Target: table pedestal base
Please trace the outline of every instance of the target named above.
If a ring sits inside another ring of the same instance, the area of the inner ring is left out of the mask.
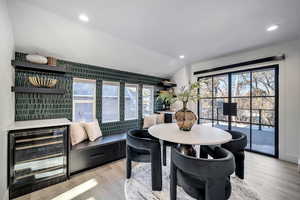
[[[192,156],[196,157],[197,156],[197,152],[196,151],[192,145],[180,144],[179,143],[179,147],[178,147],[180,152],[185,155]]]

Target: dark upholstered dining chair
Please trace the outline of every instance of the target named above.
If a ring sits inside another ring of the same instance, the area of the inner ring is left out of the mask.
[[[166,141],[162,141],[163,151],[163,165],[165,166],[167,165],[166,161],[167,163],[167,147],[177,146],[177,144],[170,142]],[[172,123],[173,121],[173,115],[171,114],[165,113],[164,118],[164,123]]]
[[[126,143],[127,158],[126,162],[127,170],[127,178],[131,178],[131,174],[132,166],[131,168],[132,161],[141,162],[151,162],[152,189],[154,191],[161,191],[162,187],[162,176],[161,153],[161,148],[159,140],[153,137],[149,134],[147,130],[141,129],[135,129],[128,131]]]
[[[168,165],[167,164],[167,147],[176,146],[177,146],[177,144],[170,142],[166,141],[162,141],[162,151],[163,161],[162,161],[164,166]],[[171,120],[173,119],[172,114],[165,113],[164,116],[164,123],[170,123],[174,122]],[[146,131],[149,128],[145,128]],[[142,125],[143,128],[143,123]],[[143,120],[141,121],[143,122]]]
[[[245,153],[244,155],[245,148],[247,145],[247,135],[243,133],[237,131],[227,130],[232,136],[232,140],[230,142],[220,145],[224,148],[232,152],[235,158],[236,169],[235,172],[236,176],[242,179],[244,179],[244,167]]]
[[[172,200],[176,200],[177,196],[177,185],[183,188],[185,192],[195,199],[202,200],[224,200],[229,198],[231,194],[231,190],[230,175],[234,172],[235,168],[234,158],[232,154],[227,150],[217,146],[212,149],[211,147],[209,152],[206,152],[214,159],[206,159],[189,156],[183,154],[176,148],[172,147],[171,154],[171,165],[170,198]]]

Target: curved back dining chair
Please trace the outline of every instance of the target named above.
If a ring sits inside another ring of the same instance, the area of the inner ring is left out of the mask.
[[[207,153],[214,158],[211,159],[198,158],[182,154],[177,148],[172,147],[171,154],[171,165],[170,198],[172,200],[176,200],[177,196],[177,185],[182,187],[187,194],[196,199],[205,200],[224,200],[229,198],[231,193],[231,187],[230,180],[229,176],[234,172],[235,166],[233,154],[225,149],[216,146],[212,151]]]
[[[127,136],[126,143],[127,161],[126,159],[127,174],[127,178],[131,178],[132,161],[141,162],[151,162],[152,191],[161,191],[162,187],[162,176],[161,153],[161,148],[159,140],[150,135],[147,130],[141,129],[134,129],[127,132]]]
[[[237,131],[227,130],[232,136],[232,140],[230,142],[220,145],[224,148],[232,152],[235,158],[236,169],[235,172],[236,176],[242,179],[244,179],[244,166],[245,154],[244,152],[247,145],[247,135],[243,133]]]

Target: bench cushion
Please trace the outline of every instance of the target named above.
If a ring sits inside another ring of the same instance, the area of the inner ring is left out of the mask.
[[[87,140],[76,145],[72,146],[72,150],[71,151],[81,150],[83,149],[92,148],[97,146],[106,145],[112,143],[114,143],[120,141],[125,141],[126,139],[126,133],[120,133],[122,134],[117,134],[105,136],[103,136],[99,138],[94,141],[89,141]]]

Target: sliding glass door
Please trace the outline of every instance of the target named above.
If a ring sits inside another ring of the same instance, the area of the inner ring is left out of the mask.
[[[244,72],[239,72],[230,74],[231,78],[231,102],[237,104],[237,115],[231,117],[231,130],[239,131],[244,133],[246,134],[248,139],[248,143],[246,148],[250,149],[251,145],[251,111],[251,106],[250,108],[251,100],[251,73],[250,71],[246,71]]]
[[[246,148],[251,151],[257,152],[277,157],[278,155],[278,82],[278,65],[227,73],[197,78],[201,85],[199,92],[201,99],[199,100],[198,109],[199,123],[227,130],[234,130],[242,132],[246,134],[248,138],[248,143]],[[237,107],[236,115],[223,115],[223,103],[236,103]]]
[[[275,69],[269,69],[267,70],[260,70],[252,72],[252,99],[251,103],[252,115],[252,143],[251,149],[273,155],[275,155],[275,151],[274,147],[276,142],[275,143],[274,137],[276,134],[276,127],[277,119],[276,121],[277,114],[276,110],[277,98],[277,88],[276,73]]]
[[[201,98],[199,101],[199,107],[200,113],[198,113],[200,123],[205,124],[211,126],[216,126],[223,129],[228,129],[228,116],[223,115],[223,103],[227,103],[229,98],[228,91],[228,75],[219,75],[221,76],[208,77],[199,79],[201,86],[199,91]]]

